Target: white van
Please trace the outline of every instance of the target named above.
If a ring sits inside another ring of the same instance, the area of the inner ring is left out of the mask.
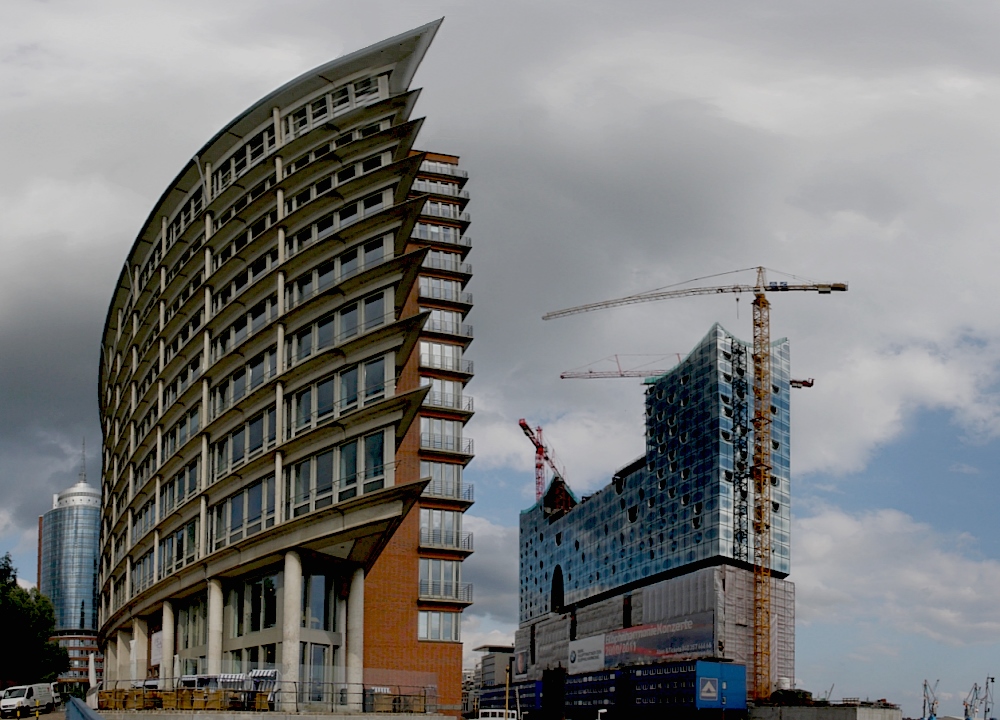
[[[0,718],[5,718],[19,716],[26,716],[34,712],[36,707],[45,712],[52,712],[54,705],[54,700],[51,687],[48,683],[9,687],[0,703]]]

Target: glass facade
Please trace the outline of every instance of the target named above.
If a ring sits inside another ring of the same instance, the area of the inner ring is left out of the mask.
[[[752,349],[716,324],[694,350],[670,373],[647,380],[646,411],[647,453],[616,473],[610,484],[578,504],[573,496],[554,513],[550,497],[520,515],[520,618],[523,623],[568,605],[627,586],[725,560],[743,562],[753,557],[753,537],[740,535],[741,518],[752,514],[754,503],[752,483],[741,485],[741,478],[748,477],[753,445]],[[789,345],[784,338],[772,344],[772,486],[771,491],[772,571],[779,579],[790,573],[789,438]],[[746,503],[741,503],[741,487],[747,487]]]
[[[70,630],[97,632],[96,576],[99,552],[100,512],[100,491],[84,483],[80,483],[58,496],[54,508],[46,513],[42,518],[39,590],[53,602],[56,620],[55,631],[60,632]]]

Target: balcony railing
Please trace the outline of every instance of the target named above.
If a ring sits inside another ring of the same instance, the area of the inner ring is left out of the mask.
[[[426,368],[437,369],[463,373],[468,374],[473,374],[474,370],[474,361],[438,355],[426,354],[420,354],[420,366]]]
[[[445,183],[432,183],[425,181],[418,180],[413,183],[412,188],[414,192],[423,193],[436,194],[462,198],[467,200],[470,196],[468,190],[460,190],[457,185]]]
[[[455,233],[429,232],[426,227],[418,224],[411,233],[411,239],[437,242],[467,247],[471,247],[471,237]]]
[[[466,274],[472,274],[472,265],[469,263],[462,262],[456,258],[448,258],[426,257],[423,263],[423,267],[448,271]]]
[[[473,304],[473,297],[472,293],[464,291],[457,291],[446,288],[420,287],[419,292],[420,297],[442,300],[467,304]]]
[[[472,397],[460,394],[446,393],[432,391],[428,393],[424,401],[424,405],[432,407],[451,409],[468,412],[473,412],[474,403]]]
[[[424,488],[423,495],[427,496],[460,500],[470,502],[474,502],[474,488],[473,484],[469,483],[438,480],[433,480]]]
[[[471,583],[432,581],[421,580],[419,583],[419,597],[430,599],[443,599],[469,603],[473,602],[473,587]]]
[[[424,329],[427,331],[460,336],[463,337],[473,337],[473,326],[470,324],[431,318],[427,322]]]
[[[420,166],[421,171],[467,178],[469,173],[455,165],[430,161],[423,161]]]
[[[473,535],[471,532],[443,530],[425,528],[421,528],[420,533],[420,545],[424,546],[448,548],[470,551],[474,550]]]
[[[462,221],[471,221],[471,217],[469,213],[459,211],[457,205],[434,206],[426,203],[421,212],[421,214],[430,216]]]
[[[470,455],[474,454],[474,444],[472,439],[432,433],[421,433],[420,440],[421,447],[427,449],[440,450],[465,454]]]

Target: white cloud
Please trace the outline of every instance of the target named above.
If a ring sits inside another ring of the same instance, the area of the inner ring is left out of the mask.
[[[797,589],[797,620],[801,623],[855,624],[872,623],[889,627],[902,635],[921,636],[950,645],[1000,642],[1000,623],[995,614],[995,599],[1000,591],[1000,561],[975,557],[963,549],[968,537],[949,537],[899,511],[886,508],[852,515],[834,507],[821,507],[815,514],[794,521],[794,579]]]

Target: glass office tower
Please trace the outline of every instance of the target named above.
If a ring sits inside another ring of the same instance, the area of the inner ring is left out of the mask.
[[[101,491],[88,483],[82,472],[79,482],[53,498],[53,507],[40,518],[38,587],[41,593],[52,601],[55,612],[56,640],[70,651],[70,669],[58,679],[65,683],[85,683],[88,678],[89,652],[97,652],[97,623],[96,578],[99,549]]]

